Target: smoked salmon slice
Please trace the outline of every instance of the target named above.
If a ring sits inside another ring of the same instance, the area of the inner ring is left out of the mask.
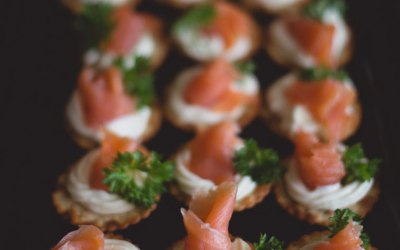
[[[188,167],[192,172],[205,179],[209,179],[218,185],[226,181],[233,180],[235,174],[235,170],[232,161],[234,154],[234,148],[237,141],[239,140],[237,136],[239,129],[238,125],[231,122],[222,122],[211,127],[204,131],[199,133],[189,145],[190,155],[190,159],[188,163]]]
[[[338,81],[329,79],[311,82],[304,82],[300,81],[293,84],[288,88],[285,94],[290,104],[294,105],[301,104],[305,106],[312,114],[315,119],[326,127],[329,139],[333,141],[339,141],[340,137],[344,132],[346,122],[349,120],[350,116],[346,114],[346,108],[353,105],[356,99],[355,91],[348,88]]]
[[[131,139],[117,136],[109,131],[105,130],[104,132],[105,134],[104,138],[102,142],[101,150],[98,158],[93,165],[91,169],[90,177],[89,179],[90,187],[94,189],[100,189],[108,191],[108,188],[103,182],[104,177],[103,172],[104,167],[110,167],[112,163],[114,158],[117,156],[118,152],[131,152],[135,151],[138,147],[138,143]]]
[[[360,237],[362,226],[351,221],[350,222],[346,227],[331,238],[326,242],[324,242],[318,245],[313,249],[317,250],[358,250],[363,249],[362,246],[362,241]]]
[[[204,33],[217,34],[223,37],[226,50],[230,48],[234,45],[237,38],[240,37],[249,37],[252,26],[251,22],[248,16],[239,9],[231,4],[222,1],[214,2],[214,4],[216,11],[216,16],[211,25],[205,28]]]
[[[97,74],[95,70],[90,68],[85,68],[81,73],[78,82],[78,92],[85,122],[89,127],[98,128],[104,125],[108,122],[116,118],[133,112],[135,108],[135,103],[131,96],[127,95],[124,90],[121,73],[118,69],[111,67]]]
[[[236,196],[237,188],[235,184],[231,182],[226,182],[217,187],[215,190],[208,193],[199,193],[194,196],[189,207],[189,212],[184,209],[181,210],[185,227],[188,235],[185,241],[185,250],[222,250],[231,249],[231,242],[228,230],[229,222],[233,212]]]
[[[299,46],[308,54],[315,58],[318,65],[332,66],[332,59],[331,55],[334,33],[336,28],[331,24],[325,24],[319,21],[310,19],[300,18],[295,19],[291,19],[287,20],[286,25],[287,28],[292,37],[293,37]]]
[[[330,143],[321,143],[315,135],[302,132],[300,132],[295,135],[295,155],[298,165],[298,173],[304,184],[311,190],[320,186],[324,186],[334,184],[340,182],[345,175],[345,168],[341,159],[341,154],[337,151],[336,144]]]
[[[74,231],[69,233],[65,236],[62,239],[53,249],[54,250],[102,250],[104,247],[104,236],[103,232],[96,227],[91,225],[82,225],[78,229]]]
[[[217,59],[205,66],[190,82],[185,89],[184,94],[184,98],[188,103],[201,106],[212,109],[212,110],[222,112],[230,111],[237,106],[247,102],[251,98],[247,95],[234,89],[233,86],[236,80],[240,79],[240,74],[232,64],[221,58],[222,59]]]

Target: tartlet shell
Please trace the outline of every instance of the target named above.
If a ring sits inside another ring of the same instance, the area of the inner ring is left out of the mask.
[[[154,101],[152,107],[152,113],[149,122],[149,124],[141,138],[137,140],[141,142],[146,141],[153,137],[157,132],[161,126],[162,118],[161,110],[159,106],[158,102]],[[78,133],[73,127],[69,121],[67,115],[65,115],[66,119],[66,128],[69,132],[71,135],[74,141],[81,147],[87,149],[92,149],[100,145],[100,142],[97,142],[97,141],[85,136]]]
[[[103,231],[113,231],[119,229],[123,229],[148,217],[157,207],[157,203],[148,208],[146,209],[142,209],[138,208],[133,211],[131,211],[119,214],[111,214],[109,215],[97,214],[89,210],[79,203],[73,200],[66,188],[67,177],[73,165],[69,170],[62,174],[58,179],[56,188],[52,195],[53,203],[58,213],[68,218],[72,224],[78,225],[87,224],[95,225]],[[157,197],[157,202],[161,198]]]
[[[168,246],[167,250],[181,250],[184,245],[185,238],[184,238],[182,239],[181,239],[175,242],[169,247]],[[252,250],[255,249],[253,244],[249,242],[245,241],[248,243]],[[232,242],[238,237],[233,237],[231,234],[230,237]]]

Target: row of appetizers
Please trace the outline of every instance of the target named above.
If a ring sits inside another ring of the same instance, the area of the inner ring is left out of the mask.
[[[196,193],[191,202],[188,210],[182,208],[183,223],[186,229],[187,235],[182,239],[172,244],[168,249],[173,250],[185,249],[190,250],[202,249],[217,250],[284,250],[284,243],[273,236],[269,236],[262,234],[258,242],[252,243],[245,241],[238,237],[234,237],[229,234],[229,222],[232,216],[237,188],[235,184],[229,182],[225,182],[209,192],[205,191]],[[350,249],[370,249],[374,248],[370,244],[368,235],[363,230],[362,221],[361,217],[349,209],[337,209],[330,219],[332,224],[327,231],[316,232],[303,236],[298,240],[289,244],[285,249],[292,250],[306,250],[311,249],[315,250]],[[121,237],[113,234],[104,234],[101,230],[94,226],[88,225],[82,225],[78,230],[68,233],[52,250],[63,250],[67,249],[80,250],[138,250],[139,248]]]

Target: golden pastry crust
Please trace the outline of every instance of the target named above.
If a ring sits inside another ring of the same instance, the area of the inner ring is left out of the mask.
[[[260,113],[261,116],[264,120],[269,128],[275,133],[290,140],[292,139],[292,135],[282,127],[282,119],[281,115],[277,113],[272,111],[269,104],[272,101],[269,99],[269,95],[266,95],[265,103]],[[356,132],[361,122],[362,114],[361,103],[356,99],[352,106],[354,111],[354,113],[350,116],[345,125],[339,140],[342,141],[348,138]],[[328,141],[328,137],[327,132],[322,132],[317,135],[325,141]],[[267,89],[268,92],[271,89]]]
[[[245,13],[247,16],[250,22],[249,30],[250,34],[251,47],[247,54],[236,60],[235,61],[235,62],[239,62],[246,61],[252,58],[252,57],[257,51],[260,47],[261,43],[261,31],[259,26],[258,25],[252,18],[249,14]],[[184,48],[178,39],[176,34],[173,34],[172,37],[173,42],[177,45],[178,51],[179,51],[184,55],[190,58],[195,61],[204,62],[206,62],[214,60],[215,58],[207,60],[202,60],[186,53]],[[240,8],[240,7],[232,3],[231,5],[235,5],[235,7]]]
[[[76,14],[80,13],[82,10],[82,4],[83,0],[61,0],[61,3],[71,11]],[[139,0],[127,0],[125,4],[123,4],[135,6],[137,3],[138,5]]]
[[[138,208],[132,211],[118,214],[108,214],[110,215],[97,214],[89,210],[79,203],[73,200],[66,188],[67,178],[71,168],[59,177],[56,189],[52,195],[53,203],[55,206],[58,213],[68,218],[72,224],[78,225],[87,224],[95,225],[104,231],[112,231],[125,228],[132,224],[136,224],[143,219],[147,218],[156,208],[158,204],[153,204],[150,208],[144,209],[140,209]],[[156,198],[158,202],[160,197]]]
[[[299,65],[292,60],[290,56],[288,56],[282,48],[279,41],[273,39],[272,26],[275,23],[271,23],[267,30],[267,32],[265,44],[265,48],[270,57],[276,62],[281,65],[286,67],[293,68],[301,68],[304,66]],[[354,45],[352,30],[347,26],[349,33],[350,38],[344,49],[342,53],[333,67],[334,68],[339,68],[347,63],[350,59],[353,53],[353,43]]]
[[[281,9],[273,9],[269,8],[260,2],[260,0],[242,0],[243,4],[248,8],[251,10],[263,12],[270,15],[283,15],[297,13],[301,8],[308,0],[300,0],[296,3]]]
[[[239,212],[253,207],[262,201],[270,192],[272,188],[272,184],[264,184],[262,185],[257,185],[253,192],[249,194],[240,200],[235,202],[234,212]],[[182,202],[187,206],[188,206],[190,202],[192,197],[181,190],[177,181],[169,183],[168,189],[171,194],[178,200]],[[175,163],[176,159],[176,155],[184,148],[188,146],[186,143],[172,158]]]
[[[308,208],[302,204],[298,203],[291,198],[288,193],[283,180],[275,185],[274,191],[276,199],[280,206],[286,210],[290,214],[296,217],[301,220],[305,220],[312,224],[317,224],[321,225],[326,226],[330,225],[329,217],[333,216],[334,211],[330,210],[324,210]],[[351,206],[347,208],[349,208],[358,214],[363,217],[372,209],[379,196],[380,190],[376,181],[371,189],[364,198]]]
[[[206,125],[182,122],[176,114],[177,113],[173,109],[171,104],[172,94],[174,90],[174,83],[170,84],[166,92],[166,103],[164,106],[164,114],[167,119],[175,126],[185,131],[199,131],[203,130],[209,126]],[[261,102],[260,93],[256,93],[252,98],[251,102],[248,102],[245,107],[243,113],[239,119],[235,121],[242,129],[249,124],[258,114],[261,106]]]
[[[146,129],[142,136],[138,139],[138,141],[143,142],[148,140],[154,136],[160,128],[161,127],[162,117],[161,110],[157,101],[154,101],[151,108],[152,112],[150,117],[149,124]],[[74,141],[81,147],[87,149],[92,149],[98,146],[101,143],[91,138],[84,136],[80,134],[74,129],[72,125],[67,118],[66,127],[69,132],[72,136]]]
[[[290,250],[298,250],[304,247],[311,242],[314,242],[329,237],[330,233],[329,231],[322,231],[320,232],[314,232],[310,234],[302,236],[301,238],[294,242],[290,243],[288,247],[285,249]],[[370,245],[368,249],[372,250],[376,250],[376,248]]]

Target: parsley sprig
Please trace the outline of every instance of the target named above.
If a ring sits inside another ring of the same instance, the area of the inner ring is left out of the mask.
[[[211,4],[206,3],[194,8],[177,20],[173,26],[173,32],[175,33],[179,33],[189,29],[198,29],[202,27],[204,27],[211,24],[215,17],[217,13],[215,7]]]
[[[134,68],[129,68],[125,67],[124,63],[122,58],[117,58],[114,64],[121,70],[123,75],[124,81],[125,90],[131,95],[138,97],[138,104],[137,102],[139,108],[145,106],[151,105],[154,95],[154,78],[150,71],[151,70],[150,61],[148,57],[137,56],[134,60]]]
[[[270,237],[265,234],[261,234],[260,237],[259,241],[256,243],[254,243],[255,250],[283,250],[284,242],[279,240],[275,237],[274,236],[270,236]]]
[[[344,0],[312,0],[302,9],[302,13],[303,15],[316,20],[322,21],[323,19],[324,14],[326,10],[331,9],[338,11],[339,14],[343,17],[345,16],[346,8],[346,4]]]
[[[233,159],[233,163],[235,168],[237,172],[241,174],[250,176],[253,180],[259,184],[271,183],[281,178],[283,170],[280,166],[279,156],[276,151],[272,149],[268,149],[260,148],[255,140],[251,139],[245,141],[244,147],[238,150],[235,154]]]
[[[361,224],[362,222],[362,218],[358,214],[347,208],[345,209],[336,209],[333,216],[329,218],[332,223],[328,228],[329,229],[331,233],[329,237],[332,237],[345,228],[351,220],[352,221]],[[362,247],[367,250],[370,242],[369,236],[364,232],[362,232],[360,236],[361,239],[363,243]]]
[[[316,81],[323,80],[329,78],[331,78],[342,82],[348,79],[349,79],[349,77],[347,73],[343,70],[335,70],[324,67],[310,67],[312,68],[308,68],[300,70],[298,74],[300,79],[306,81]]]
[[[119,153],[110,168],[104,168],[103,172],[105,176],[104,182],[109,188],[110,192],[117,194],[127,201],[144,208],[148,208],[155,203],[158,196],[165,191],[164,183],[173,179],[174,164],[168,161],[162,162],[159,155],[153,152],[147,157],[139,151],[132,152]]]
[[[246,75],[254,73],[256,66],[254,62],[252,61],[247,61],[245,62],[236,63],[235,65],[236,69],[240,71],[241,74]]]
[[[77,16],[74,22],[74,26],[79,32],[82,37],[84,49],[86,50],[98,47],[102,41],[106,41],[109,37],[116,23],[111,19],[112,5],[105,3],[97,3],[95,4],[84,4],[82,12]]]
[[[342,157],[342,160],[345,166],[346,170],[346,176],[342,180],[342,184],[346,184],[350,183],[354,181],[358,181],[362,182],[371,180],[374,176],[378,170],[381,160],[377,159],[367,160],[364,154],[364,151],[361,144],[358,143],[348,148],[347,148]]]

